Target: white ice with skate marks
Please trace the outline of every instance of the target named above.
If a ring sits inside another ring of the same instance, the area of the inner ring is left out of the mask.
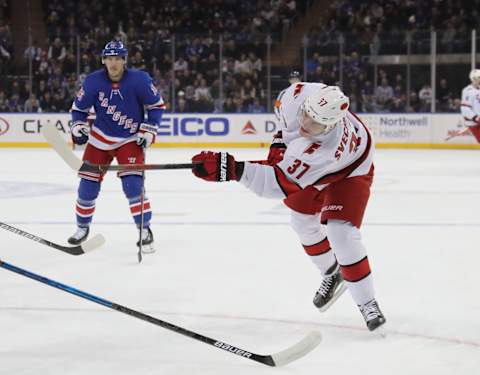
[[[102,233],[108,241],[102,248],[84,256],[71,257],[6,231],[0,232],[0,259],[96,295],[250,351],[262,354],[275,353],[297,342],[310,330],[321,330],[324,341],[309,355],[281,369],[272,369],[124,315],[0,269],[0,342],[1,374],[203,374],[304,374],[325,373],[346,374],[477,374],[480,368],[480,301],[478,297],[480,251],[477,241],[480,224],[480,153],[473,151],[377,150],[376,181],[362,231],[374,274],[378,300],[387,318],[386,339],[366,331],[362,317],[347,292],[326,313],[320,314],[310,301],[321,280],[288,226],[288,211],[277,201],[258,198],[237,183],[211,184],[193,178],[189,171],[147,172],[147,192],[152,204],[157,253],[145,256],[142,265],[137,264],[135,243],[138,237],[119,181],[112,172],[105,180],[98,203],[91,234]],[[73,232],[77,178],[51,150],[2,150],[0,220],[63,245]],[[188,162],[196,150],[155,150],[148,155],[148,163]],[[259,159],[267,150],[230,150],[239,159]]]

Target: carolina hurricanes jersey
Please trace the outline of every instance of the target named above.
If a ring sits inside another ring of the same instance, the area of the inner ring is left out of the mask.
[[[119,82],[112,82],[109,78],[105,68],[92,73],[86,77],[72,105],[72,113],[73,123],[87,123],[88,112],[93,106],[96,116],[90,134],[89,143],[102,150],[112,150],[135,140],[139,125],[143,122],[158,125],[165,106],[160,94],[153,84],[150,76],[145,72],[133,69],[125,69],[123,76]],[[145,105],[148,113],[147,122],[145,118]]]
[[[477,122],[473,120],[473,117],[480,116],[480,89],[475,87],[471,84],[463,88],[462,92],[461,113],[464,119],[466,126],[472,126],[477,124]]]
[[[298,132],[297,113],[303,101],[297,100],[305,89],[303,100],[310,94],[325,85],[314,83],[297,83],[287,88],[283,96],[279,114],[283,117],[282,132],[286,129],[288,141],[284,139],[287,145],[283,160],[274,167],[260,164],[246,162],[243,174],[240,182],[259,196],[274,198],[283,198],[308,186],[314,186],[317,190],[322,190],[331,183],[351,177],[369,174],[373,161],[374,145],[373,140],[367,128],[357,116],[350,112],[336,124],[335,128],[326,135],[309,138],[300,136]]]
[[[321,83],[299,82],[291,85],[280,93],[275,103],[275,112],[279,128],[282,132],[284,143],[288,145],[290,141],[300,136],[298,132],[299,126],[297,120],[297,116],[301,106],[307,97],[322,88],[326,87],[327,85]]]

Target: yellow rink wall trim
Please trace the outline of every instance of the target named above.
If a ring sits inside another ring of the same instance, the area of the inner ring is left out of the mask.
[[[257,142],[177,142],[173,143],[158,143],[153,146],[155,148],[268,148],[271,143]],[[375,146],[380,149],[480,149],[480,144],[441,144],[419,143],[412,144],[398,143],[379,143]],[[0,142],[0,148],[46,148],[50,147],[48,143],[44,142]]]

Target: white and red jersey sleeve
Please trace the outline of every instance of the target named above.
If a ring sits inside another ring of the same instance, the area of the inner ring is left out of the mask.
[[[477,124],[476,119],[474,121],[475,116],[480,116],[480,89],[475,88],[473,85],[468,85],[462,90],[461,111],[464,120],[465,126],[472,126]]]
[[[320,190],[332,183],[346,178],[368,174],[372,166],[374,147],[372,138],[367,128],[355,114],[349,112],[328,135],[312,139],[301,137],[292,140],[288,146],[283,160],[274,167],[251,163],[245,163],[244,173],[240,182],[260,196],[276,198],[283,198],[309,186],[313,186]]]

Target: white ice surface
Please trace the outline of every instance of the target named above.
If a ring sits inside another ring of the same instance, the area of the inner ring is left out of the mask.
[[[258,198],[237,183],[211,184],[193,178],[188,170],[147,172],[147,193],[152,203],[157,253],[145,256],[142,265],[137,263],[135,243],[138,237],[119,181],[113,173],[105,177],[91,233],[103,233],[108,241],[100,250],[76,258],[0,229],[0,259],[15,265],[208,336],[260,354],[275,353],[300,340],[310,329],[321,330],[324,341],[311,354],[283,368],[271,368],[252,362],[4,270],[0,269],[0,375],[5,375],[184,374],[206,375],[325,374],[345,375],[480,374],[480,157],[478,151],[398,150],[378,150],[376,158],[376,180],[362,231],[374,274],[378,300],[387,318],[385,339],[368,331],[348,292],[323,315],[310,303],[321,278],[288,226],[289,214],[279,201]],[[0,220],[63,245],[73,232],[77,178],[52,150],[0,149]],[[187,162],[196,150],[155,149],[149,153],[148,163]],[[267,152],[263,150],[230,150],[239,159],[259,159]]]

